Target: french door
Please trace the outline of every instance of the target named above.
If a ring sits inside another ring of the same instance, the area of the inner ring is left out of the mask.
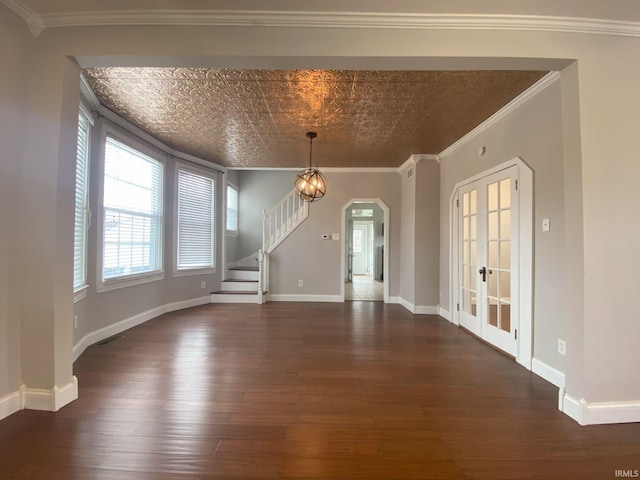
[[[518,306],[518,267],[519,223],[518,166],[513,166],[482,178],[459,188],[457,201],[458,217],[458,293],[459,323],[476,335],[502,350],[515,356],[517,352]]]

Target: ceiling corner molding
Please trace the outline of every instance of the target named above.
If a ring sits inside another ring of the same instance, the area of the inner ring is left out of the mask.
[[[35,38],[44,30],[45,26],[40,16],[21,1],[19,0],[0,0],[4,4],[18,15],[24,19],[33,37]]]
[[[373,13],[347,12],[232,10],[140,10],[81,12],[38,15],[18,0],[0,0],[22,16],[32,28],[40,31],[44,28],[88,26],[138,26],[143,25],[269,27],[340,28],[415,29],[435,30],[439,29],[490,30],[523,30],[553,32],[595,34],[640,37],[640,22],[615,21],[602,19],[528,15],[478,14]]]
[[[533,98],[546,88],[559,80],[561,76],[560,72],[550,72],[510,102],[495,113],[482,123],[437,155],[439,161],[443,159],[468,142],[520,107]]]

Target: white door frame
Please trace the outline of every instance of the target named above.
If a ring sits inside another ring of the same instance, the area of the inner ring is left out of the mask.
[[[346,230],[346,211],[354,203],[375,203],[383,210],[384,216],[384,247],[383,270],[383,299],[384,303],[389,303],[389,240],[390,234],[389,215],[390,209],[380,198],[355,198],[350,200],[342,207],[341,214],[341,269],[340,273],[341,289],[341,302],[345,301],[346,256],[345,240]]]
[[[518,310],[519,322],[517,345],[516,361],[531,371],[533,339],[532,309],[533,303],[533,171],[521,158],[517,157],[456,184],[450,198],[450,241],[449,258],[450,292],[450,322],[459,325],[459,312],[456,307],[461,303],[459,296],[458,271],[459,266],[458,249],[458,243],[459,228],[457,220],[457,210],[458,192],[460,187],[512,166],[517,166],[519,181],[518,189],[520,197],[519,208],[519,282],[519,306]]]

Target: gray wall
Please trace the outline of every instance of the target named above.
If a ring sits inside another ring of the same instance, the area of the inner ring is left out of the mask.
[[[22,22],[18,17],[6,13],[8,8],[0,4],[0,56],[3,72],[0,76],[0,398],[17,390],[21,382],[20,340],[20,303],[19,298],[22,286],[20,276],[19,262],[16,254],[19,244],[20,211],[16,201],[19,195],[25,120],[26,86],[24,79],[27,71],[27,60],[30,54],[29,46],[31,39]]]
[[[413,305],[415,304],[415,229],[416,207],[416,169],[413,163],[408,168],[401,173],[401,233],[400,240],[401,244],[400,257],[400,268],[402,273],[400,277],[400,287],[399,296],[407,302]]]
[[[640,328],[634,303],[629,301],[637,295],[640,258],[635,253],[640,232],[640,210],[629,207],[640,203],[640,190],[635,186],[640,175],[640,137],[637,133],[640,73],[640,62],[636,61],[640,40],[630,36],[583,34],[542,29],[528,31],[410,28],[378,29],[348,28],[180,27],[148,26],[143,29],[128,27],[47,28],[37,39],[29,39],[30,51],[21,46],[28,29],[23,25],[23,34],[12,34],[15,14],[1,5],[0,15],[10,28],[3,28],[3,75],[14,66],[29,65],[29,71],[22,79],[28,91],[24,104],[20,100],[22,87],[11,80],[3,82],[3,98],[16,98],[27,119],[22,129],[12,116],[11,138],[4,132],[2,149],[17,155],[24,169],[18,188],[34,197],[17,211],[26,227],[19,230],[16,242],[25,277],[11,277],[2,296],[23,289],[21,319],[22,376],[30,388],[49,388],[61,379],[60,387],[71,381],[71,314],[72,232],[66,228],[73,217],[73,200],[68,188],[73,158],[64,157],[64,147],[75,144],[68,127],[73,104],[64,89],[77,86],[77,76],[69,75],[69,58],[76,57],[85,66],[122,64],[135,58],[136,65],[178,64],[238,68],[346,68],[354,69],[511,68],[563,69],[575,60],[574,80],[561,95],[564,180],[566,276],[568,285],[558,286],[574,308],[567,314],[567,391],[573,398],[594,402],[638,402],[640,395],[638,376],[628,366],[640,364]],[[569,0],[562,2],[522,2],[509,12],[497,4],[493,12],[640,20],[640,13],[635,2],[600,3]],[[513,132],[533,149],[553,150],[539,134],[549,128],[537,122],[526,132]],[[375,4],[361,0],[348,4],[351,11],[397,12],[397,2],[382,1]],[[487,13],[487,6],[479,1],[461,0],[448,12]],[[441,3],[423,1],[403,5],[403,10],[420,14],[443,10]],[[45,364],[56,364],[54,376],[47,372],[39,379],[26,375],[23,369]],[[555,342],[555,334],[537,339],[537,350]],[[487,165],[462,165],[465,175]],[[448,250],[441,254],[441,269],[448,264]],[[8,52],[8,47],[26,55],[23,60]],[[451,186],[451,178],[443,174],[442,186]],[[442,287],[448,288],[448,273],[440,278]],[[13,196],[12,205],[19,204],[25,196]],[[440,199],[448,199],[450,192],[443,188]],[[493,142],[512,142],[508,136]],[[546,321],[536,312],[536,322]],[[552,225],[557,211],[551,211]]]
[[[75,303],[74,313],[78,318],[78,326],[74,332],[74,340],[76,344],[87,334],[133,316],[166,304],[207,296],[210,292],[219,289],[223,266],[222,260],[223,204],[225,189],[222,173],[217,175],[216,190],[216,273],[210,274],[179,276],[174,275],[175,186],[176,160],[155,146],[151,145],[104,118],[97,121],[92,130],[92,136],[90,174],[90,204],[93,214],[93,220],[88,239],[88,279],[89,287],[86,298]],[[100,195],[102,179],[100,175],[100,165],[103,161],[105,126],[115,131],[122,137],[131,139],[155,153],[155,157],[164,161],[164,185],[165,191],[164,214],[164,249],[163,253],[164,269],[164,279],[148,283],[98,293],[95,287],[99,280],[100,270],[98,263],[98,251],[100,244],[98,225],[102,220]],[[201,281],[206,281],[206,288],[201,288]]]
[[[243,170],[237,172],[239,195],[239,232],[236,259],[239,260],[256,253],[262,246],[262,216],[263,210],[269,210],[293,189],[293,181],[296,171],[285,171]]]
[[[238,235],[234,234],[227,234],[225,240],[226,244],[225,245],[226,257],[225,259],[226,265],[234,265],[239,258],[237,254],[238,252]],[[230,183],[234,185],[239,188],[238,171],[234,170],[227,170],[226,175],[226,182]],[[226,230],[226,224],[225,226],[225,232]],[[226,190],[226,184],[225,187]]]
[[[440,165],[436,160],[424,159],[416,164],[415,173],[416,182],[415,203],[415,260],[414,283],[414,301],[416,306],[438,307],[439,303],[439,288],[440,284],[439,273],[440,253],[439,249],[440,245]]]
[[[341,220],[342,209],[353,199],[368,199],[379,198],[390,208],[389,225],[385,225],[385,234],[389,234],[390,256],[389,289],[390,296],[398,296],[400,286],[400,176],[396,173],[358,173],[326,172],[327,194],[321,201],[310,205],[309,218],[304,222],[271,253],[270,294],[340,295],[343,282],[341,271],[341,252],[342,240],[322,240],[322,234],[340,233],[342,229]],[[298,288],[298,280],[303,280],[304,286]]]
[[[534,357],[561,371],[565,371],[564,358],[557,353],[557,338],[563,338],[565,331],[565,316],[568,308],[566,295],[565,224],[561,92],[561,83],[558,81],[521,107],[441,160],[440,233],[440,302],[446,310],[451,310],[449,303],[449,281],[450,215],[451,199],[456,183],[516,157],[521,157],[534,171],[534,343]],[[543,218],[550,218],[551,231],[543,234],[540,227]],[[486,154],[481,156],[476,155],[480,146],[486,146]]]

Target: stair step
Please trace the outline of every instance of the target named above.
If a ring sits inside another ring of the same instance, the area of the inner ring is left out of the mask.
[[[229,291],[219,290],[221,291],[212,292],[210,296],[210,303],[258,303],[258,294],[256,291],[250,292],[243,292]]]
[[[235,267],[229,269],[228,274],[228,278],[225,279],[225,281],[254,281],[258,282],[259,273],[258,269],[253,267]]]

